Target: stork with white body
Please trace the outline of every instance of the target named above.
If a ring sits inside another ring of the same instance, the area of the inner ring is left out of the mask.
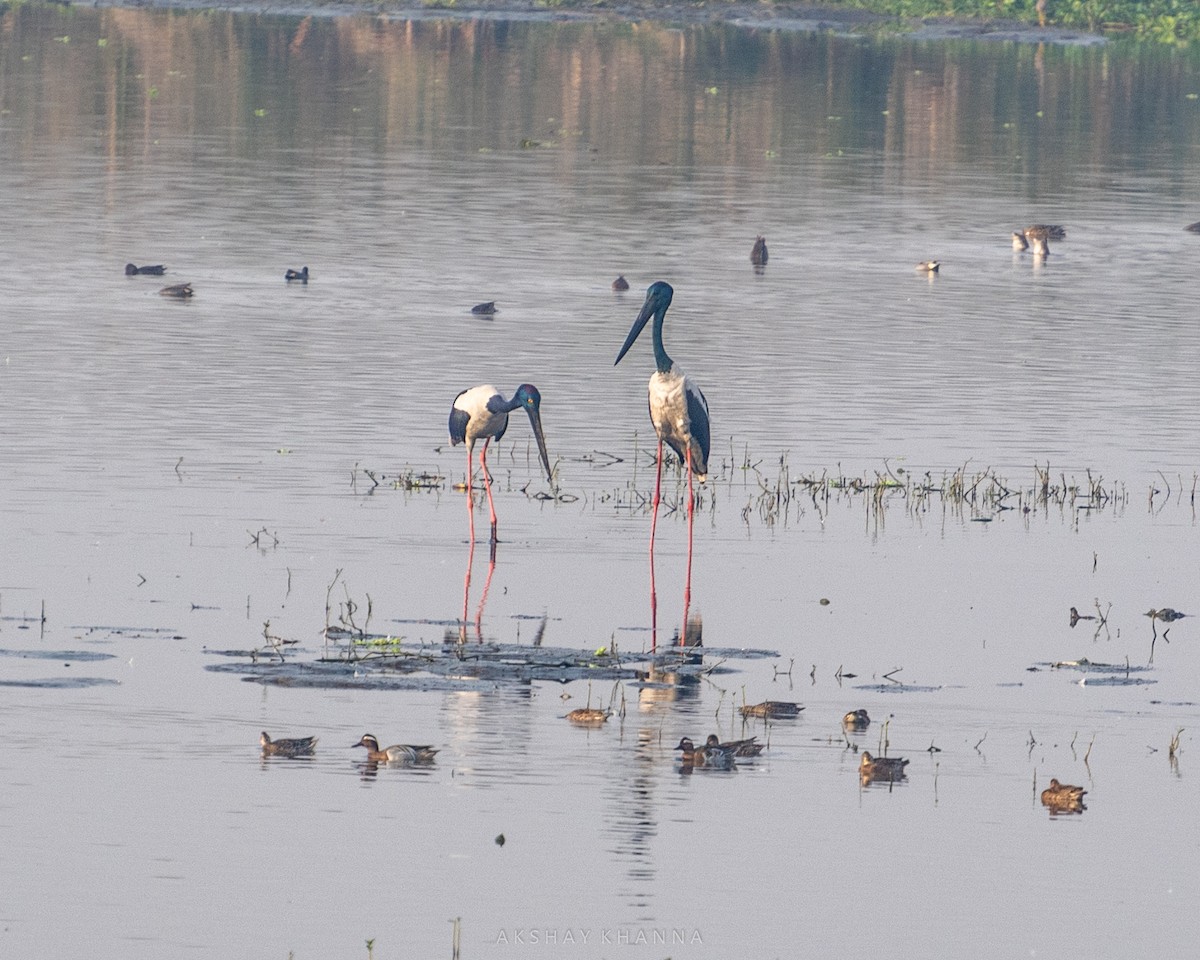
[[[664,349],[662,335],[665,314],[673,299],[673,287],[660,280],[648,288],[646,299],[615,361],[620,362],[652,317],[652,338],[656,369],[649,380],[648,393],[650,417],[658,438],[656,487],[653,504],[650,548],[652,615],[656,605],[654,586],[654,543],[658,509],[661,499],[661,480],[664,442],[671,447],[686,468],[688,493],[688,555],[684,607],[684,630],[681,634],[681,643],[686,635],[686,623],[690,599],[694,506],[693,478],[702,484],[706,481],[711,432],[708,405],[702,392],[673,362]]]
[[[454,400],[449,418],[449,432],[452,445],[466,442],[467,448],[467,464],[466,481],[469,511],[472,506],[472,457],[476,440],[483,439],[479,460],[488,500],[491,528],[491,541],[495,544],[497,537],[497,521],[491,489],[491,479],[487,469],[486,456],[488,445],[492,439],[500,440],[506,431],[510,412],[523,407],[529,416],[541,460],[549,482],[553,486],[553,476],[549,461],[539,412],[541,397],[536,387],[529,384],[521,384],[510,401],[506,400],[492,385],[481,385],[462,391]],[[473,511],[470,542],[474,543]]]

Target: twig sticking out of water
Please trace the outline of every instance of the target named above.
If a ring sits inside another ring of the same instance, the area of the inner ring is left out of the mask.
[[[452,960],[460,960],[461,940],[461,917],[457,917],[452,920]]]
[[[332,592],[335,586],[341,577],[343,572],[342,568],[337,568],[333,578],[327,588],[325,608],[325,622],[323,634],[326,645],[328,645],[329,637],[329,631],[331,627],[330,620],[332,610],[331,601]]]
[[[254,546],[265,551],[268,546],[273,548],[278,546],[280,542],[277,533],[271,533],[265,526],[254,532],[246,531],[250,537],[250,543]],[[271,542],[268,544],[264,538],[269,538]]]
[[[1185,728],[1179,728],[1171,739],[1169,746],[1169,758],[1173,763],[1177,761],[1178,754],[1180,750],[1180,737]]]
[[[979,749],[987,737],[987,732],[975,743],[974,748],[977,753],[981,751]]]
[[[270,620],[266,620],[263,625],[264,648],[270,648],[279,658],[281,663],[284,663],[283,649],[284,645],[295,644],[297,641],[289,641],[270,632]]]
[[[1089,743],[1088,749],[1085,753],[1083,760],[1084,764],[1090,768],[1089,761],[1091,750],[1094,744],[1095,740],[1095,735],[1093,735],[1092,739]]]

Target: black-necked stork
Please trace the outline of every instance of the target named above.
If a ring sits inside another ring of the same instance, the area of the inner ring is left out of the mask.
[[[491,527],[491,540],[495,544],[497,535],[497,521],[491,490],[491,479],[486,466],[486,450],[491,439],[501,440],[507,428],[509,412],[523,407],[529,416],[541,459],[549,482],[553,486],[553,476],[549,461],[539,412],[541,397],[536,387],[529,384],[521,384],[510,401],[506,400],[492,385],[482,385],[467,389],[458,394],[453,403],[449,418],[449,432],[452,445],[465,442],[467,446],[467,478],[468,507],[471,508],[472,472],[472,455],[475,442],[480,439],[484,440],[479,459],[488,499]],[[470,542],[474,543],[474,530],[472,521]]]
[[[664,349],[662,335],[665,314],[673,299],[673,289],[667,282],[659,281],[649,286],[645,301],[615,361],[619,363],[639,336],[649,320],[653,317],[652,337],[656,368],[649,381],[648,396],[650,417],[658,438],[656,489],[653,504],[650,550],[652,611],[655,606],[653,554],[658,509],[661,498],[661,479],[664,442],[671,447],[686,467],[688,488],[688,557],[683,619],[686,624],[690,595],[694,511],[693,476],[702,484],[706,481],[711,432],[708,406],[703,393],[673,362]],[[686,628],[681,635],[681,643],[686,633]]]

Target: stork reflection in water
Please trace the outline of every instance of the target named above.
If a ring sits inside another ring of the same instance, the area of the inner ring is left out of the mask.
[[[688,549],[681,642],[685,639],[691,589],[694,512],[693,478],[703,485],[706,479],[711,433],[708,406],[702,392],[673,362],[664,349],[662,331],[665,315],[673,299],[673,289],[667,282],[657,281],[648,288],[646,299],[615,361],[619,363],[653,317],[652,338],[656,369],[649,380],[648,395],[650,417],[658,438],[656,487],[653,501],[650,554],[652,628],[656,641],[656,596],[654,580],[654,547],[658,510],[661,499],[663,444],[669,445],[685,466],[687,474]]]

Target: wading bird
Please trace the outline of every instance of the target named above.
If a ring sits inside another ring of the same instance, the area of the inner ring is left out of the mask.
[[[471,515],[471,544],[475,541],[474,533],[472,499],[472,456],[475,442],[480,439],[484,441],[479,458],[488,501],[491,527],[491,542],[495,544],[497,537],[497,521],[491,490],[491,479],[486,466],[486,450],[491,439],[501,440],[507,428],[509,412],[523,407],[529,416],[543,466],[550,484],[554,483],[545,443],[539,411],[541,396],[536,387],[529,384],[521,384],[510,401],[506,400],[492,385],[481,385],[462,391],[454,400],[449,418],[449,434],[452,445],[466,442],[467,448],[467,474],[466,481],[469,511]]]
[[[698,387],[674,365],[663,346],[662,331],[665,314],[673,299],[673,287],[659,280],[648,288],[646,299],[615,361],[619,363],[653,316],[652,337],[656,368],[649,381],[648,396],[650,417],[658,438],[656,487],[653,503],[650,545],[652,616],[652,628],[656,610],[653,555],[658,508],[661,500],[661,481],[664,443],[668,444],[686,466],[688,494],[688,552],[683,621],[685,625],[681,640],[685,637],[690,594],[692,560],[694,503],[693,476],[702,484],[706,481],[710,443],[710,422],[707,402]]]

